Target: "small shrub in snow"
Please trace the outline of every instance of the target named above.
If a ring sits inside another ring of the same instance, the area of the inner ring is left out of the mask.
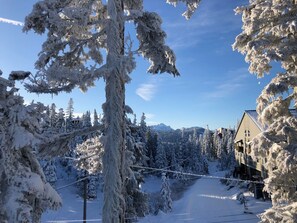
[[[246,197],[244,196],[243,192],[241,192],[236,195],[236,199],[240,204],[244,204],[245,205],[247,201]]]

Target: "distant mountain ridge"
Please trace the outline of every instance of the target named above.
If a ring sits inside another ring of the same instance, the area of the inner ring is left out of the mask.
[[[156,125],[151,125],[150,128],[155,131],[160,132],[168,132],[173,131],[175,130],[170,127],[170,126],[163,124],[165,123],[161,123]]]

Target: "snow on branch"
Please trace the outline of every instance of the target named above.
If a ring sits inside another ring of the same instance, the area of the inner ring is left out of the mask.
[[[86,69],[82,66],[76,69],[72,69],[65,67],[52,64],[54,65],[46,70],[37,72],[37,74],[32,77],[28,77],[29,83],[23,84],[28,91],[38,93],[44,93],[57,94],[62,91],[67,92],[71,92],[75,87],[79,87],[84,93],[90,86],[94,86],[94,81],[106,75],[106,73],[109,73],[109,70],[105,64],[99,68],[94,68],[91,70]]]
[[[61,91],[70,92],[73,88],[78,87],[84,92],[91,86],[93,86],[95,81],[103,76],[106,72],[105,66],[100,66],[103,62],[103,57],[99,49],[106,48],[106,7],[102,5],[101,1],[96,2],[92,1],[77,1],[69,0],[63,1],[53,0],[51,1],[39,1],[34,5],[32,13],[26,17],[25,24],[23,31],[27,32],[31,29],[40,34],[47,32],[48,37],[42,46],[42,50],[36,63],[35,66],[38,71],[35,77],[29,79],[33,84],[26,84],[27,89],[32,92],[45,93],[57,93]]]
[[[51,156],[49,157],[58,156],[64,154],[67,152],[69,142],[73,139],[78,135],[87,135],[99,131],[97,130],[101,130],[105,127],[102,125],[99,125],[90,127],[87,128],[79,129],[69,133],[66,133],[49,137],[44,137],[43,141],[41,141],[41,143],[38,148],[39,148],[38,154],[42,157],[46,157]]]
[[[182,2],[186,3],[187,9],[182,15],[187,19],[190,19],[192,15],[193,15],[195,11],[198,7],[200,2],[202,1],[200,0],[166,0],[166,3],[170,4],[174,6],[176,6],[178,2]]]
[[[165,44],[166,33],[161,29],[161,25],[162,21],[160,17],[156,13],[144,12],[143,15],[135,20],[137,33],[137,37],[140,42],[138,52],[150,61],[151,65],[147,71],[154,74],[167,72],[176,76],[180,75],[175,65],[176,59],[174,52]]]
[[[259,119],[263,124],[269,124],[276,120],[278,117],[285,116],[291,116],[289,109],[292,101],[294,101],[296,108],[297,95],[295,89],[297,85],[297,77],[293,74],[285,73],[281,73],[271,80],[271,81],[263,90],[257,100],[257,112],[260,114]]]
[[[236,14],[242,14],[242,22],[243,20],[242,32],[236,37],[236,41],[233,45],[233,49],[238,51],[243,54],[246,54],[245,60],[250,63],[249,69],[251,73],[255,73],[258,77],[262,77],[271,70],[271,62],[275,61],[279,61],[284,69],[289,72],[296,72],[297,68],[297,43],[296,39],[297,25],[296,20],[297,6],[296,2],[290,0],[278,1],[274,1],[252,0],[248,6],[242,6],[235,9]]]

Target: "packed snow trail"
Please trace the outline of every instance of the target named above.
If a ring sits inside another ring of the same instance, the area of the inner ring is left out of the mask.
[[[233,223],[237,222],[250,223],[254,223],[259,221],[257,215],[270,206],[270,202],[264,202],[260,200],[256,200],[250,196],[248,203],[248,209],[251,213],[250,214],[244,213],[244,209],[243,205],[238,203],[235,196],[241,191],[237,188],[232,188],[231,190],[227,190],[228,187],[220,183],[218,179],[203,178],[203,177],[196,181],[194,185],[185,192],[184,195],[180,200],[173,202],[173,207],[172,212],[166,214],[161,212],[156,216],[148,216],[140,220],[141,223],[177,223],[186,222],[209,223]],[[209,167],[210,175],[220,176],[224,176],[224,172],[216,172],[216,163],[212,162]]]

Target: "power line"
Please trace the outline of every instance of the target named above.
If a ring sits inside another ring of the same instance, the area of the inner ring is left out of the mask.
[[[131,167],[142,169],[152,170],[162,172],[174,173],[182,175],[192,176],[197,177],[202,177],[212,179],[227,180],[240,182],[244,182],[258,184],[266,184],[262,181],[246,180],[224,177],[215,176],[211,175],[200,174],[188,173],[180,171],[176,171],[164,169],[148,167],[139,166],[135,165],[131,165]],[[285,187],[296,188],[297,185],[292,185],[276,184],[272,184],[275,186],[280,186]]]
[[[55,220],[53,221],[46,221],[49,223],[67,223],[78,222],[82,222],[85,220]],[[87,222],[102,222],[102,219],[87,219]]]
[[[46,222],[48,223],[69,223],[78,222],[82,222],[85,220],[76,219],[78,220],[52,220]],[[99,219],[87,219],[87,222],[102,222],[102,219],[98,218]],[[132,217],[134,218],[125,218],[125,220],[138,220],[138,218],[136,217]]]
[[[135,165],[131,165],[130,167],[141,169],[151,170],[147,173],[156,172],[162,172],[175,173],[175,174],[191,176],[196,177],[202,177],[211,179],[226,180],[241,182],[245,182],[249,183],[260,184],[264,185],[266,184],[262,181],[247,180],[232,178],[215,176],[211,175],[200,174],[188,173],[180,171],[167,170],[172,166],[165,167],[164,169],[148,167],[141,166]],[[91,176],[90,175],[76,181],[66,185],[65,185],[55,189],[58,190],[60,190],[73,185],[84,180],[89,178]],[[276,184],[272,184],[272,185],[277,186],[292,188],[296,188],[297,186],[297,185],[293,186],[295,185]]]
[[[158,171],[156,170],[151,170],[146,172],[143,174],[148,174]],[[163,169],[169,169],[171,167],[179,165],[177,164],[172,164],[174,165],[167,166]],[[180,162],[182,163],[183,162],[189,159],[189,157],[184,159],[179,161]],[[130,166],[130,167],[134,167],[132,166],[134,165]]]
[[[91,175],[87,176],[76,181],[66,185],[62,186],[58,188],[56,188],[56,190],[60,190],[73,185],[84,180],[89,178],[90,176]]]

